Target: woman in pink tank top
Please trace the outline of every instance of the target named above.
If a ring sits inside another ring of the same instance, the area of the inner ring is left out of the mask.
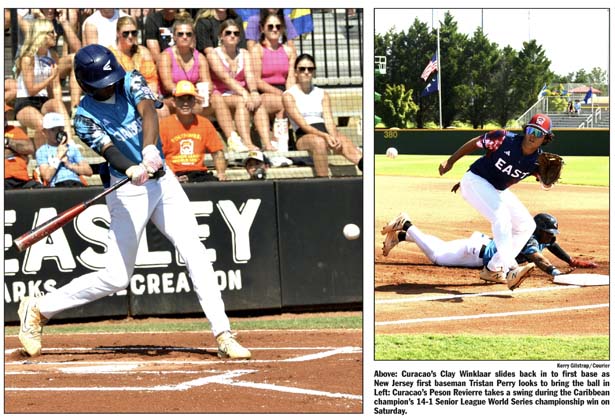
[[[285,29],[284,20],[274,13],[263,18],[259,24],[261,32],[261,40],[260,44],[255,44],[251,52],[253,58],[258,88],[261,94],[262,104],[256,112],[254,118],[255,125],[264,149],[269,150],[288,151],[288,121],[284,116],[284,109],[282,99],[283,92],[295,84],[294,63],[296,56],[295,50],[282,42]],[[273,144],[270,129],[270,120],[275,117],[273,127]]]
[[[182,80],[187,80],[196,85],[200,82],[209,82],[209,93],[211,93],[212,86],[209,69],[205,56],[196,50],[194,46],[194,31],[192,19],[188,13],[181,13],[176,16],[172,29],[175,44],[162,52],[157,66],[163,97],[163,102],[168,106],[171,113],[175,112],[174,102],[171,98],[177,83]],[[204,97],[199,97],[195,110],[205,116],[212,115],[213,111],[210,106],[202,107]]]
[[[217,120],[227,140],[227,144],[230,151],[241,152],[260,149],[252,141],[250,131],[250,113],[258,109],[260,105],[260,96],[258,92],[251,58],[247,50],[239,47],[240,31],[238,24],[232,19],[227,19],[221,24],[219,34],[220,46],[215,48],[211,56],[211,73],[214,89],[211,100]]]

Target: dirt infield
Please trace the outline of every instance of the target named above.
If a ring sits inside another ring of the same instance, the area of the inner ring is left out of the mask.
[[[20,346],[16,336],[5,337],[5,413],[90,413],[94,412],[117,413],[256,413],[362,413],[362,334],[360,330],[298,330],[294,331],[244,331],[240,333],[241,342],[252,350],[252,360],[223,361],[217,357],[213,344],[213,338],[204,338],[202,333],[158,333],[50,335],[44,337],[43,355],[36,358],[25,357],[16,349]]]
[[[491,235],[490,226],[459,194],[450,193],[450,189],[455,182],[449,179],[396,177],[376,177],[375,226],[375,305],[376,333],[421,333],[499,335],[609,335],[609,286],[587,287],[553,285],[548,275],[535,268],[519,289],[511,292],[503,285],[489,285],[478,278],[479,270],[473,269],[439,267],[432,265],[415,244],[408,242],[400,243],[385,259],[381,251],[384,236],[380,235],[380,228],[401,211],[407,212],[414,223],[425,232],[449,240],[468,237],[475,230]],[[597,269],[580,269],[575,272],[609,274],[609,191],[607,187],[592,187],[557,185],[551,190],[543,191],[537,184],[524,182],[512,189],[533,214],[547,212],[557,216],[561,233],[557,241],[571,256],[591,260],[599,264]],[[545,255],[557,266],[562,268],[568,266],[547,251]]]

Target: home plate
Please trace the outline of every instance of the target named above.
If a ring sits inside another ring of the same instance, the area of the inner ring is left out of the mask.
[[[554,277],[553,282],[557,284],[571,285],[586,286],[594,286],[609,285],[609,276],[601,274],[581,273],[572,274],[558,275]]]

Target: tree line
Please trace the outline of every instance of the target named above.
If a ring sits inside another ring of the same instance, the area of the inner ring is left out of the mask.
[[[475,128],[482,128],[487,122],[494,122],[503,127],[512,119],[519,116],[535,103],[543,86],[553,83],[581,83],[605,89],[607,85],[607,73],[599,68],[594,68],[588,73],[583,69],[567,75],[559,75],[550,70],[550,62],[542,46],[534,40],[524,42],[521,50],[517,51],[509,46],[501,48],[487,38],[479,26],[471,37],[458,31],[457,23],[448,11],[440,27],[440,54],[442,110],[442,122],[444,127],[451,126],[456,120],[471,124]],[[438,93],[421,97],[421,93],[427,84],[419,76],[437,49],[437,37],[435,29],[431,31],[426,23],[416,19],[407,31],[395,32],[391,29],[384,35],[376,34],[374,44],[375,56],[386,56],[386,75],[375,74],[375,91],[382,96],[375,104],[375,112],[387,127],[413,127],[420,128],[439,119]]]

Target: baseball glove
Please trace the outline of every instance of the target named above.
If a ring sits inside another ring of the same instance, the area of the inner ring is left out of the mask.
[[[540,182],[545,186],[549,187],[556,183],[560,179],[562,167],[564,163],[564,161],[562,157],[556,154],[548,152],[542,152],[538,157],[537,161],[538,167],[538,171],[537,171]]]

